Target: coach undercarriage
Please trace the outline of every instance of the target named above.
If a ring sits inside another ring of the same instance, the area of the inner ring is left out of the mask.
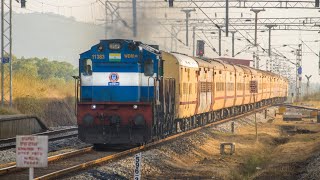
[[[254,104],[250,104],[222,109],[217,111],[213,111],[205,113],[199,114],[186,118],[173,120],[173,114],[171,115],[164,113],[164,117],[162,118],[163,124],[159,124],[154,126],[154,131],[159,133],[153,134],[153,138],[158,139],[182,132],[186,131],[209,124],[213,122],[225,119],[234,116],[238,115],[266,106],[283,102],[287,99],[283,98],[273,98],[271,99],[263,100]]]

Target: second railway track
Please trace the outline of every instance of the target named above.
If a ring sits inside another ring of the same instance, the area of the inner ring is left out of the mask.
[[[175,139],[179,137],[187,135],[208,127],[225,123],[229,121],[241,118],[270,107],[271,106],[267,106],[250,112],[211,123],[204,126],[200,127],[168,137],[155,142],[150,143],[146,145],[142,146],[119,152],[112,151],[104,152],[92,151],[92,148],[84,153],[77,153],[77,155],[70,155],[63,157],[56,157],[55,160],[49,163],[47,168],[39,168],[35,169],[35,179],[52,179],[61,177],[67,175],[71,173],[75,173],[100,164],[105,163],[109,161],[135,153],[140,152],[138,151],[149,149],[158,145]],[[0,170],[0,179],[26,179],[28,176],[28,171],[24,170],[20,172],[15,172],[17,170],[11,170],[5,171],[5,167]],[[10,173],[14,172],[16,173]]]
[[[49,136],[49,141],[54,141],[67,138],[76,137],[77,137],[78,133],[77,132],[78,128],[74,127],[75,128],[68,128],[59,130],[49,131],[44,132],[35,134],[33,135],[45,135]],[[6,139],[0,139],[0,150],[5,150],[13,148],[15,148],[15,146],[16,138],[10,138]]]

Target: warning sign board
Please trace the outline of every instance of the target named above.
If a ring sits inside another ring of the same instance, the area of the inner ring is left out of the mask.
[[[256,81],[250,81],[250,85],[249,83],[250,87],[250,93],[258,93],[258,82]]]
[[[17,167],[47,167],[48,163],[48,136],[17,136],[16,139],[16,161]]]

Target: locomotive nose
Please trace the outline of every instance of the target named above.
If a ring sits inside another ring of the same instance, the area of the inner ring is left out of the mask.
[[[110,124],[120,124],[121,119],[120,116],[116,115],[112,115],[110,118]]]

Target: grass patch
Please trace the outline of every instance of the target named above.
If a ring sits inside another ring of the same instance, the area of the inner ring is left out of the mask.
[[[231,179],[238,180],[242,180],[251,179],[251,178],[255,173],[261,169],[267,164],[268,160],[266,156],[262,156],[261,154],[253,154],[248,156],[238,169],[239,170],[234,170],[230,173],[231,175]]]
[[[43,79],[37,76],[32,76],[23,73],[17,72],[13,78],[13,108],[0,108],[0,115],[19,114],[23,114],[34,115],[42,119],[47,125],[52,126],[74,125],[76,123],[75,119],[74,110],[74,81],[67,81],[55,78]],[[5,99],[9,99],[8,95],[7,93]],[[8,107],[7,103],[5,107]]]
[[[11,115],[20,114],[22,113],[17,110],[17,109],[6,107],[0,107],[0,115]]]
[[[315,92],[317,93],[311,93],[313,94],[303,96],[302,99],[304,101],[310,101],[311,100],[316,101],[320,101],[320,92]]]

